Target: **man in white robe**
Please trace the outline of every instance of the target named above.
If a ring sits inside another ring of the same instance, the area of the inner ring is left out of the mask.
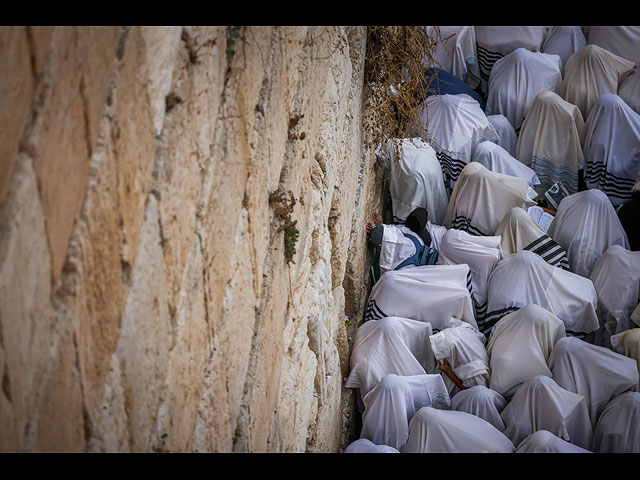
[[[480,74],[476,56],[476,45],[475,30],[473,26],[426,26],[427,32],[433,40],[440,40],[435,47],[432,57],[435,62],[437,67],[441,68],[463,80],[472,88],[476,88],[480,81]],[[425,65],[426,68],[434,65]]]
[[[634,360],[603,347],[593,345],[574,337],[564,337],[555,344],[549,359],[549,365],[554,379],[558,385],[567,390],[582,395],[586,398],[592,425],[595,429],[599,418],[609,401],[618,395],[627,391],[638,391],[639,372]]]
[[[453,191],[445,217],[443,225],[448,228],[453,228],[466,231],[471,234],[489,236],[493,235],[505,215],[514,207],[526,208],[536,203],[528,198],[528,184],[525,179],[499,173],[493,172],[477,162],[470,162],[462,171]]]
[[[456,393],[451,402],[451,410],[467,412],[483,419],[491,424],[498,430],[503,432],[506,428],[500,414],[507,405],[508,401],[496,391],[483,385],[476,385]]]
[[[511,155],[512,157],[516,158],[516,153],[517,135],[514,128],[506,117],[501,114],[497,114],[493,115],[488,115],[487,118],[489,122],[494,128],[499,137],[499,139],[495,142]]]
[[[640,26],[584,26],[583,28],[588,44],[595,44],[640,66],[640,52],[637,47],[640,43]]]
[[[585,133],[585,127],[582,115],[578,108],[562,99],[557,93],[550,91],[543,91],[536,96],[522,125],[516,148],[516,158],[536,172],[541,183],[535,188],[540,196],[555,183],[560,181],[571,194],[578,191],[578,172],[584,165],[584,159],[582,145]]]
[[[495,232],[495,235],[501,237],[501,248],[504,256],[514,254],[522,250],[529,250],[539,255],[549,264],[566,270],[570,270],[567,254],[524,209],[517,207],[513,207],[505,216]]]
[[[422,103],[419,121],[425,127],[428,137],[424,139],[431,144],[441,165],[446,188],[448,193],[453,189],[460,173],[466,164],[470,162],[473,150],[480,141],[498,141],[498,135],[475,99],[465,94],[429,95]]]
[[[566,441],[546,430],[539,430],[526,437],[517,447],[515,453],[593,453],[590,451],[582,448]]]
[[[523,48],[519,48],[495,62],[489,79],[486,115],[504,114],[518,134],[525,118],[535,97],[540,93],[546,91],[555,91],[562,85],[562,64],[559,56],[537,52],[532,52]]]
[[[599,325],[596,313],[597,299],[595,288],[589,279],[548,264],[538,255],[528,250],[524,250],[500,260],[489,277],[488,290],[488,312],[483,323],[478,322],[480,330],[487,336],[495,323],[507,314],[530,304],[535,304],[547,310],[564,322],[566,335],[583,337],[597,329]]]
[[[545,33],[544,39],[541,46],[541,52],[549,54],[557,54],[561,59],[563,69],[568,59],[576,52],[588,44],[586,38],[580,26],[550,26]]]
[[[629,391],[621,394],[610,400],[600,416],[594,432],[594,452],[601,453],[640,453],[640,393]]]
[[[434,332],[442,330],[449,319],[455,317],[477,327],[472,304],[470,271],[467,265],[431,265],[407,268],[384,273],[373,287],[370,294],[365,317],[368,320],[391,316],[397,316],[430,323]]]
[[[506,315],[496,323],[490,339],[487,345],[487,353],[490,359],[491,377],[490,388],[508,399],[518,387],[529,378],[541,375],[551,377],[552,373],[547,364],[550,355],[555,343],[566,335],[564,323],[557,317],[540,306],[533,304],[529,304],[516,311]]]
[[[610,337],[627,330],[635,326],[630,318],[638,303],[640,292],[640,252],[632,252],[619,245],[613,245],[606,250],[593,266],[589,278],[593,282],[598,298],[598,305],[597,312],[600,324],[599,330],[595,333],[592,343],[607,347],[611,347]]]
[[[597,45],[588,44],[570,57],[565,65],[562,85],[557,92],[565,101],[577,106],[580,110],[584,119],[587,118],[594,103],[604,94],[617,92],[620,83],[627,73],[634,68],[634,63],[619,56]]]
[[[586,186],[591,189],[600,189],[607,195],[614,207],[630,200],[632,196],[632,190],[640,173],[640,116],[616,94],[605,94],[598,99],[593,106],[585,124],[586,132],[584,143],[585,175],[584,175]]]
[[[563,198],[559,205],[557,212],[547,232],[567,253],[571,271],[581,276],[588,277],[593,265],[608,248],[613,245],[620,245],[628,249],[629,245],[626,233],[609,199],[602,191],[596,189],[584,190]]]
[[[462,411],[446,410],[439,410],[432,407],[423,407],[414,414],[409,426],[409,437],[404,446],[400,449],[401,453],[513,453],[515,448],[510,439],[488,422],[479,417]]]
[[[515,445],[519,445],[523,440],[534,432],[540,430],[546,430],[566,441],[587,450],[591,450],[593,438],[593,431],[585,397],[562,388],[551,377],[543,375],[528,378],[515,392],[509,403],[500,414],[506,426],[504,433]]]
[[[530,168],[513,156],[498,144],[486,141],[478,144],[475,149],[472,156],[472,160],[481,164],[491,171],[512,176],[523,178],[527,181],[528,185],[535,188],[540,182],[535,171]]]

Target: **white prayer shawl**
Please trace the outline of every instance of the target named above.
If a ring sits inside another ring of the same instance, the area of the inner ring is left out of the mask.
[[[517,136],[513,127],[507,118],[501,114],[496,114],[494,115],[488,115],[487,118],[489,122],[494,128],[499,137],[496,143],[509,153],[512,157],[516,157],[516,152]]]
[[[492,142],[484,141],[477,145],[472,156],[472,160],[481,164],[491,171],[512,176],[526,179],[529,186],[534,187],[540,183],[538,178],[536,172],[514,157],[506,150],[497,144]]]
[[[630,317],[638,303],[640,291],[640,252],[633,252],[618,245],[613,245],[606,250],[593,266],[589,278],[593,282],[598,298],[597,312],[600,324],[600,328],[596,335],[595,343],[602,346],[611,347],[610,337],[634,327]]]
[[[538,305],[530,304],[503,317],[496,324],[487,346],[487,353],[490,359],[491,377],[490,388],[506,397],[511,396],[517,387],[529,378],[541,375],[551,377],[552,373],[547,364],[549,356],[556,342],[565,336],[565,327],[562,320]]]
[[[434,373],[435,365],[428,338],[432,333],[432,328],[429,323],[396,317],[389,317],[363,323],[356,332],[354,343],[350,359],[351,370],[345,386],[349,388],[359,389],[362,398],[380,383],[383,377],[391,373],[405,376],[430,374]]]
[[[540,193],[546,191],[556,182],[561,182],[571,194],[578,191],[578,170],[583,167],[584,163],[582,144],[585,134],[585,126],[582,114],[578,108],[562,99],[557,93],[550,91],[543,91],[536,96],[522,125],[516,148],[516,158],[535,171],[540,181],[540,185],[535,189]]]
[[[495,235],[501,237],[501,248],[504,256],[514,254],[522,250],[529,250],[539,255],[549,264],[569,271],[569,265],[566,251],[560,247],[524,209],[517,207],[513,207],[505,216],[495,232]]]
[[[636,66],[622,81],[618,89],[617,93],[636,113],[640,113],[640,67]]]
[[[640,328],[633,328],[612,336],[611,336],[610,340],[613,350],[634,360],[637,362],[638,369],[640,372]]]
[[[537,52],[532,52],[523,48],[519,48],[495,62],[489,79],[486,111],[486,115],[503,114],[509,120],[518,134],[533,101],[538,94],[547,91],[556,91],[562,85],[562,64],[559,56]]]
[[[480,330],[487,335],[495,323],[505,315],[530,304],[535,304],[547,310],[564,322],[566,335],[583,336],[596,330],[599,325],[596,313],[597,301],[596,292],[592,282],[588,279],[546,263],[540,256],[528,250],[523,250],[515,254],[506,257],[497,264],[489,277],[488,290],[488,312],[483,322],[478,321]]]
[[[617,92],[620,83],[627,72],[634,68],[634,63],[596,45],[588,44],[570,57],[565,65],[562,85],[557,92],[564,100],[578,107],[582,114],[583,118],[587,118],[594,103],[604,94]]]
[[[445,326],[445,328],[429,337],[431,348],[436,361],[447,360],[453,372],[462,382],[464,386],[469,387],[477,385],[488,386],[490,379],[489,360],[485,347],[485,338],[477,329],[465,322],[452,318]],[[451,396],[456,395],[459,389],[447,376],[443,374],[444,381]]]
[[[416,253],[416,248],[413,242],[405,236],[405,233],[411,235],[417,240],[420,245],[424,245],[424,243],[418,235],[403,225],[389,225],[385,224],[383,230],[383,235],[380,254],[379,264],[382,273],[393,270],[402,262]]]
[[[591,189],[576,193],[562,199],[560,203],[556,214],[547,232],[567,253],[571,271],[581,276],[588,277],[593,265],[608,248],[613,245],[620,245],[629,250],[629,244],[626,233],[609,199],[601,190]]]
[[[593,431],[589,417],[589,413],[585,397],[562,388],[551,377],[544,375],[528,378],[515,392],[509,403],[500,414],[506,426],[504,433],[515,445],[519,445],[526,437],[539,430],[546,430],[562,439],[587,450],[591,449],[593,438]]]
[[[393,448],[386,445],[376,445],[368,439],[361,439],[363,438],[356,440],[347,446],[344,452],[345,453],[400,453],[399,451]]]
[[[406,376],[399,376],[392,373],[384,377],[379,384],[366,395],[363,400],[365,408],[362,418],[361,438],[366,438],[378,445],[387,445],[398,449],[406,442],[409,432],[409,423],[415,412],[423,407],[430,406],[437,408],[449,408],[451,402],[442,378],[439,374]]]
[[[590,451],[568,442],[545,430],[538,430],[524,439],[518,446],[515,453],[593,453]]]
[[[586,122],[586,135],[584,143],[585,171],[585,182],[588,188],[596,188],[602,190],[607,195],[614,206],[619,205],[631,199],[632,191],[640,172],[640,116],[616,94],[605,94],[598,99],[593,106]]]
[[[441,165],[446,189],[450,194],[464,166],[471,161],[471,156],[474,148],[480,141],[498,141],[498,135],[475,99],[466,94],[430,95],[423,101],[419,121],[424,125],[428,135],[426,139],[436,151],[436,155]]]
[[[464,265],[434,265],[418,266],[384,273],[372,288],[367,307],[366,316],[367,320],[391,316],[396,316],[430,323],[434,332],[442,330],[447,321],[452,317],[458,318],[476,327],[471,294],[471,282],[469,266]]]
[[[420,138],[398,139],[388,141],[385,147],[385,153],[389,159],[388,163],[390,168],[389,190],[392,202],[394,222],[403,223],[409,214],[418,207],[426,208],[429,212],[430,219],[436,223],[441,224],[448,205],[448,195],[445,187],[442,170],[435,151],[430,145]]]
[[[480,74],[476,54],[476,45],[475,30],[473,26],[427,26],[427,33],[435,40],[440,40],[435,46],[435,50],[431,55],[436,64],[434,65],[425,65],[425,68],[434,67],[440,68],[450,73],[463,80],[474,89],[479,84],[480,78]],[[440,36],[436,35],[439,30]]]
[[[589,44],[595,44],[640,66],[640,52],[637,47],[640,43],[640,26],[583,26],[585,35]]]
[[[441,225],[437,225],[432,223],[429,219],[427,222],[426,228],[430,235],[432,240],[431,245],[434,248],[439,251],[441,248],[441,242],[444,235],[447,231],[447,228]]]
[[[628,390],[638,391],[638,382],[639,378],[638,369],[635,361],[625,356],[612,351],[607,348],[593,345],[574,337],[564,337],[555,344],[548,362],[554,379],[558,385],[567,390],[585,396],[589,410],[592,426],[595,427],[600,416],[609,401],[616,396]]]
[[[452,193],[444,221],[444,226],[466,231],[471,234],[489,236],[493,235],[505,215],[514,207],[520,207],[524,208],[536,204],[527,197],[528,185],[525,179],[508,175],[492,172],[478,162],[470,162],[462,171]]]
[[[451,402],[451,410],[467,412],[483,419],[491,424],[498,430],[503,432],[506,428],[500,414],[509,402],[501,395],[495,391],[482,385],[477,385],[456,393]]]
[[[479,417],[462,411],[446,410],[440,410],[430,407],[422,407],[413,417],[409,426],[409,439],[401,449],[401,453],[513,453],[515,448],[512,442],[501,432],[488,422]]]
[[[594,452],[601,453],[640,453],[640,392],[625,392],[612,399],[605,407],[599,419],[594,432]]]
[[[557,54],[561,59],[563,68],[569,58],[576,52],[588,44],[586,38],[580,26],[550,26],[545,35],[541,48],[541,52],[549,54]]]
[[[497,60],[519,48],[524,48],[530,51],[539,51],[542,44],[547,27],[543,26],[475,26],[476,42],[476,48],[481,77],[482,81],[481,85],[484,92],[487,92],[487,86],[493,66]]]
[[[487,283],[489,275],[494,266],[502,257],[500,244],[501,238],[497,236],[483,236],[473,235],[461,230],[451,229],[446,232],[442,239],[437,263],[445,265],[462,264],[467,264],[470,268],[473,297],[476,316],[482,316],[486,312],[487,292]]]

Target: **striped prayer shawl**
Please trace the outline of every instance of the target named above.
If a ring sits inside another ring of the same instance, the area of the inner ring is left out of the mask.
[[[367,308],[365,314],[365,321],[374,320],[379,320],[388,316],[379,308],[374,299],[373,299],[368,302]]]
[[[530,168],[534,170],[540,182],[539,188],[550,189],[554,183],[561,181],[570,193],[576,193],[578,190],[578,172],[570,167],[557,165],[550,161],[533,155]]]
[[[570,271],[570,268],[566,251],[549,236],[545,234],[523,248],[525,250],[529,250],[539,255],[548,263],[554,266],[565,270]]]
[[[599,162],[589,162],[586,169],[585,180],[588,188],[597,188],[604,192],[608,197],[620,200],[621,204],[631,199],[632,194],[632,190],[636,182],[636,178],[622,177],[614,174],[606,169],[606,164]]]
[[[448,195],[451,195],[455,183],[458,179],[461,172],[467,164],[465,161],[454,158],[441,151],[436,152],[436,156],[442,168],[444,181]]]
[[[504,55],[500,53],[491,51],[484,47],[483,47],[476,43],[477,56],[481,79],[488,82],[490,75],[492,69],[496,61],[503,57]]]
[[[467,217],[460,215],[458,215],[453,219],[451,228],[464,231],[468,233],[473,235],[484,236],[490,236],[489,234],[485,233],[476,227],[471,224],[471,220]]]

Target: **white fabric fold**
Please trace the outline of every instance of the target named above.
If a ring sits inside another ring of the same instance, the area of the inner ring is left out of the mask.
[[[640,67],[636,66],[630,73],[628,73],[622,81],[618,89],[617,93],[636,113],[640,113]]]
[[[472,160],[481,164],[491,171],[512,176],[523,178],[526,180],[529,186],[534,187],[540,183],[536,172],[520,161],[499,145],[492,142],[485,141],[478,144],[475,149],[472,156]]]
[[[541,52],[549,54],[557,54],[561,59],[563,70],[568,59],[576,52],[587,45],[587,40],[580,26],[550,26],[546,32],[541,47]]]
[[[475,30],[473,26],[427,26],[427,32],[435,41],[438,31],[440,41],[435,45],[435,49],[431,54],[432,59],[435,61],[437,66],[465,81],[469,85],[474,88],[479,84],[480,78],[480,74],[476,54],[476,47]],[[425,65],[426,68],[433,65]]]
[[[509,402],[504,397],[494,390],[482,385],[476,385],[464,390],[460,391],[452,398],[451,405],[451,410],[463,411],[481,418],[488,422],[500,431],[504,431],[505,426],[500,414]]]
[[[612,399],[605,407],[599,419],[594,432],[594,452],[601,453],[640,453],[640,392],[625,392]]]
[[[564,440],[560,438],[548,431],[544,430],[539,430],[526,437],[518,446],[515,453],[592,453],[592,452]]]
[[[588,44],[595,44],[640,66],[640,53],[637,48],[640,43],[640,26],[583,26],[584,31]]]
[[[400,453],[397,449],[390,447],[386,445],[376,445],[368,439],[357,439],[346,447],[344,453]]]
[[[633,359],[637,362],[638,369],[640,372],[640,328],[633,328],[610,337],[611,348],[618,353]]]
[[[496,143],[509,153],[512,157],[516,158],[516,153],[517,135],[514,128],[506,117],[501,114],[496,114],[492,115],[486,115],[489,122],[494,128],[499,137]]]

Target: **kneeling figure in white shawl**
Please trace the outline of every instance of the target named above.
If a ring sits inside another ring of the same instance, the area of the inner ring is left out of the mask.
[[[599,419],[594,432],[594,451],[600,453],[640,453],[640,392],[625,392],[612,399],[605,407]]]

